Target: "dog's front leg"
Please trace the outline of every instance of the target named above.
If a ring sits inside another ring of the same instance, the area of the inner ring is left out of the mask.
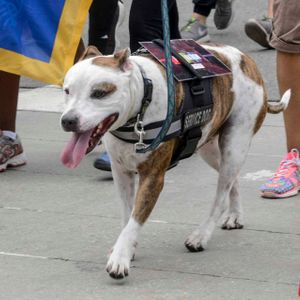
[[[122,210],[122,229],[126,226],[128,222],[133,209],[134,204],[135,184],[135,173],[129,171],[124,168],[117,162],[115,164],[112,160],[112,169],[114,184],[117,190],[119,196],[121,200]]]
[[[129,221],[122,231],[114,246],[106,267],[107,271],[112,278],[121,279],[128,275],[130,266],[130,262],[136,246],[139,232],[142,226],[149,216],[156,202],[163,187],[165,172],[170,163],[172,153],[170,149],[169,145],[164,145],[150,155],[146,162],[142,163],[138,168],[139,174],[139,185],[136,197],[135,205]]]

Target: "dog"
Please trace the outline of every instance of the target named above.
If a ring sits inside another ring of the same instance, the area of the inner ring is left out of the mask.
[[[61,125],[64,130],[73,132],[71,140],[62,152],[61,160],[66,167],[75,168],[87,153],[102,139],[111,159],[112,174],[116,188],[121,199],[123,216],[123,228],[111,251],[106,268],[111,278],[120,279],[128,276],[131,260],[134,256],[139,233],[151,212],[163,187],[165,173],[169,166],[173,154],[178,146],[178,137],[162,142],[155,150],[145,153],[136,153],[134,145],[119,139],[111,133],[125,124],[131,119],[136,117],[140,109],[144,93],[144,86],[141,66],[148,79],[152,79],[153,89],[152,101],[146,111],[142,122],[146,124],[164,120],[167,112],[167,86],[163,67],[148,56],[130,56],[129,48],[119,51],[113,55],[103,56],[93,47],[88,47],[79,62],[72,67],[66,74],[63,87],[66,103],[66,107],[61,117]],[[212,79],[212,95],[214,103],[211,119],[202,127],[202,136],[198,143],[196,150],[208,164],[219,172],[217,188],[212,207],[206,219],[186,238],[185,245],[190,252],[204,251],[220,217],[224,215],[223,229],[242,229],[244,224],[238,184],[238,176],[247,154],[253,135],[259,130],[267,113],[279,113],[287,107],[291,91],[286,92],[278,103],[270,105],[267,101],[267,94],[261,74],[252,59],[235,48],[224,45],[206,45],[202,46],[211,52],[231,69],[232,75],[220,76]],[[181,83],[176,82],[176,110],[180,107],[184,92]],[[135,175],[139,178],[137,191],[135,191]]]

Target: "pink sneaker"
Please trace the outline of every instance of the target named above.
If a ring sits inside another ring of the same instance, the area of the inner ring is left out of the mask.
[[[292,196],[297,195],[298,191],[300,188],[300,166],[299,151],[296,149],[292,149],[284,158],[280,163],[280,165],[275,174],[263,185],[262,185],[260,189],[262,197],[271,198],[284,198]]]

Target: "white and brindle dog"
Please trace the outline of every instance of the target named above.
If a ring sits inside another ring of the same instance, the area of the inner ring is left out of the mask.
[[[178,145],[178,138],[161,143],[159,147],[153,151],[145,154],[136,153],[133,144],[125,142],[113,136],[110,132],[122,126],[139,113],[144,93],[144,86],[140,66],[153,83],[153,99],[144,116],[144,125],[165,119],[167,110],[167,84],[162,66],[149,57],[141,56],[130,56],[128,48],[109,56],[103,56],[93,47],[89,47],[80,61],[71,68],[66,75],[63,88],[65,93],[66,105],[61,121],[64,130],[73,132],[73,137],[62,152],[61,159],[65,165],[72,168],[77,166],[86,153],[94,147],[97,139],[102,138],[110,157],[114,182],[122,201],[123,215],[123,228],[111,252],[106,268],[110,276],[117,279],[123,278],[128,275],[131,260],[134,256],[140,230],[150,214],[164,185],[164,177],[172,156]],[[267,103],[267,96],[262,77],[252,59],[233,47],[216,45],[203,45],[207,50],[211,52],[228,66],[232,71],[232,75],[212,78],[212,93],[214,103],[212,117],[202,129],[202,134],[197,150],[208,164],[219,172],[217,189],[211,210],[206,220],[188,236],[185,242],[186,247],[191,251],[201,251],[205,248],[221,215],[225,215],[222,229],[239,229],[243,227],[243,215],[238,186],[238,176],[247,154],[253,136],[261,126],[267,112],[277,113],[285,109],[289,101],[290,91],[286,92],[279,103],[271,105]],[[179,108],[183,97],[182,83],[176,83],[176,107]],[[137,192],[135,192],[135,174],[139,177]]]

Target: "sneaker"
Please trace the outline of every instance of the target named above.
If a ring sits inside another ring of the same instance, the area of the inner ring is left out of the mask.
[[[214,22],[217,29],[222,30],[227,28],[231,23],[233,19],[233,14],[232,5],[234,0],[217,0],[216,5],[214,16]]]
[[[16,167],[21,166],[26,164],[26,159],[21,142],[18,136],[17,136],[15,140],[7,136],[3,135],[3,131],[0,131],[0,172],[4,172],[7,168],[12,167]]]
[[[110,159],[107,153],[108,152],[103,152],[94,162],[94,167],[100,170],[107,171],[111,171],[111,164]]]
[[[120,43],[118,39],[117,40],[116,32],[120,27],[123,23],[125,18],[125,9],[124,4],[122,0],[119,0],[117,10],[114,17],[111,30],[109,34],[108,33],[108,38],[106,48],[106,53],[110,54],[114,52],[120,45]]]
[[[299,151],[296,149],[292,149],[284,158],[281,162],[279,167],[276,172],[260,189],[262,197],[271,198],[284,198],[296,195],[300,187],[300,168]]]
[[[184,27],[183,26],[180,32],[183,39],[192,39],[199,42],[207,42],[211,39],[210,38],[208,34],[207,26],[204,25],[200,23],[197,19],[193,18],[191,18]]]
[[[272,31],[272,19],[267,17],[263,17],[262,19],[250,19],[245,25],[245,32],[248,37],[263,47],[268,49],[272,49],[272,48],[269,43],[269,39]]]

